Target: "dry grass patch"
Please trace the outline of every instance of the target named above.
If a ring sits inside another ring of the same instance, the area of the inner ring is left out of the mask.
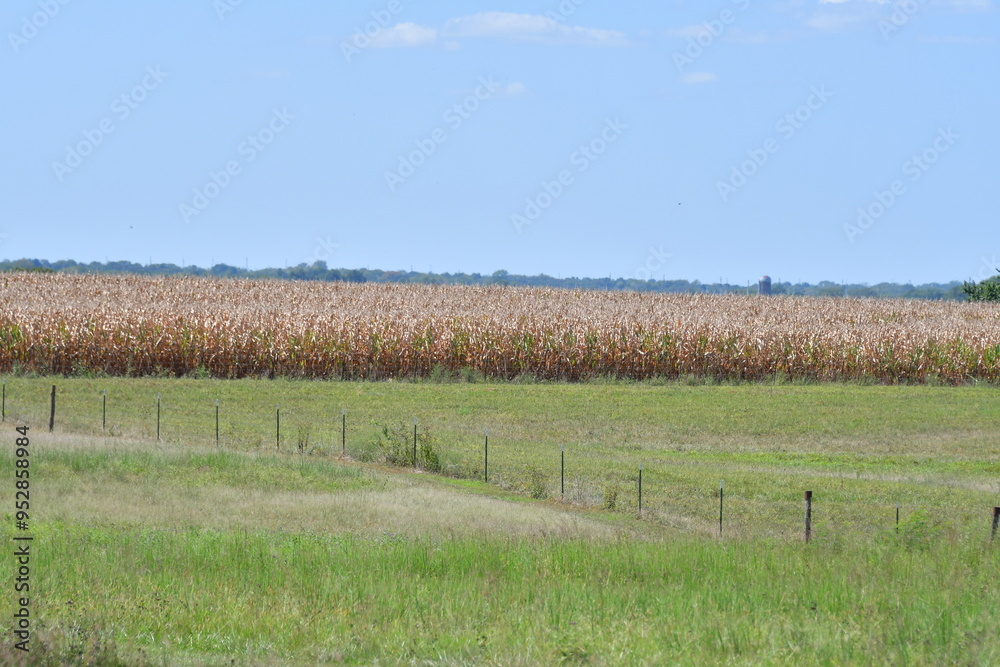
[[[39,445],[37,462],[38,516],[40,520],[86,524],[118,524],[164,528],[199,526],[208,529],[352,534],[357,535],[549,537],[615,539],[624,532],[605,520],[548,504],[497,498],[443,485],[433,479],[322,459],[270,453],[214,452],[174,446],[151,447],[139,443],[77,438],[63,436]]]

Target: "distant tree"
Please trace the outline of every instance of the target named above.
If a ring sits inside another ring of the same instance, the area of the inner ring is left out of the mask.
[[[963,282],[962,291],[966,296],[968,301],[981,301],[1000,302],[1000,275],[998,275],[978,283]]]
[[[211,276],[222,277],[234,277],[240,274],[240,270],[236,267],[235,267],[221,263],[213,266],[210,270]]]
[[[496,271],[492,274],[490,282],[491,284],[505,286],[511,284],[509,279],[510,275],[506,270],[501,270]]]
[[[844,287],[825,281],[819,285],[815,291],[815,296],[826,297],[840,297],[844,296]]]

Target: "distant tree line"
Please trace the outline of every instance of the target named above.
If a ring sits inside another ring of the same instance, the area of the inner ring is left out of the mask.
[[[543,274],[534,276],[512,274],[502,270],[489,274],[441,273],[363,269],[330,268],[322,261],[285,268],[268,268],[251,270],[225,264],[217,264],[210,268],[192,266],[182,267],[172,264],[140,264],[124,261],[82,263],[71,260],[50,261],[34,259],[0,261],[0,271],[53,271],[65,273],[125,273],[161,276],[179,275],[296,280],[452,285],[501,285],[570,288],[593,290],[655,292],[659,293],[756,294],[758,285],[740,285],[682,280],[645,280],[622,278],[557,278]],[[970,283],[953,282],[917,285],[892,283],[866,284],[839,284],[825,280],[818,284],[779,282],[772,283],[772,293],[777,295],[853,297],[904,298],[939,300],[976,300],[988,290],[994,290],[994,300],[1000,299],[1000,282],[992,278],[985,290],[969,292]]]

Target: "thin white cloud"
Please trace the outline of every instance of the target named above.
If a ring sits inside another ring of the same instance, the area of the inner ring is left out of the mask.
[[[371,46],[375,48],[396,48],[422,46],[430,44],[436,41],[438,36],[437,30],[424,27],[414,23],[401,23],[394,26],[381,30],[371,38]]]
[[[716,74],[709,72],[693,72],[682,75],[680,78],[681,83],[692,85],[716,82],[719,78]]]
[[[625,46],[629,43],[625,34],[618,31],[568,25],[541,15],[500,12],[487,12],[448,20],[441,30],[413,23],[402,23],[380,30],[370,37],[370,46],[377,48],[398,48],[424,46],[438,42],[440,37],[445,48],[455,51],[461,47],[458,38],[500,38],[556,44],[575,44],[591,46]],[[369,36],[355,35],[351,39],[367,41]]]
[[[578,44],[594,46],[623,46],[629,44],[626,36],[619,31],[567,25],[542,15],[530,14],[521,14],[494,11],[481,13],[449,20],[441,31],[449,37],[488,37],[562,44]]]

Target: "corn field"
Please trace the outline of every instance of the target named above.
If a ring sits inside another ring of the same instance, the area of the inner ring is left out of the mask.
[[[777,377],[816,380],[867,380],[890,383],[997,381],[1000,377],[1000,306],[986,303],[593,292],[535,288],[430,286],[17,273],[5,275],[0,290],[0,372],[59,374],[101,373],[114,376],[185,375],[382,379],[416,377],[468,369],[489,378],[511,379],[524,374],[540,379],[581,380],[601,376],[635,379],[693,377],[756,381]]]

